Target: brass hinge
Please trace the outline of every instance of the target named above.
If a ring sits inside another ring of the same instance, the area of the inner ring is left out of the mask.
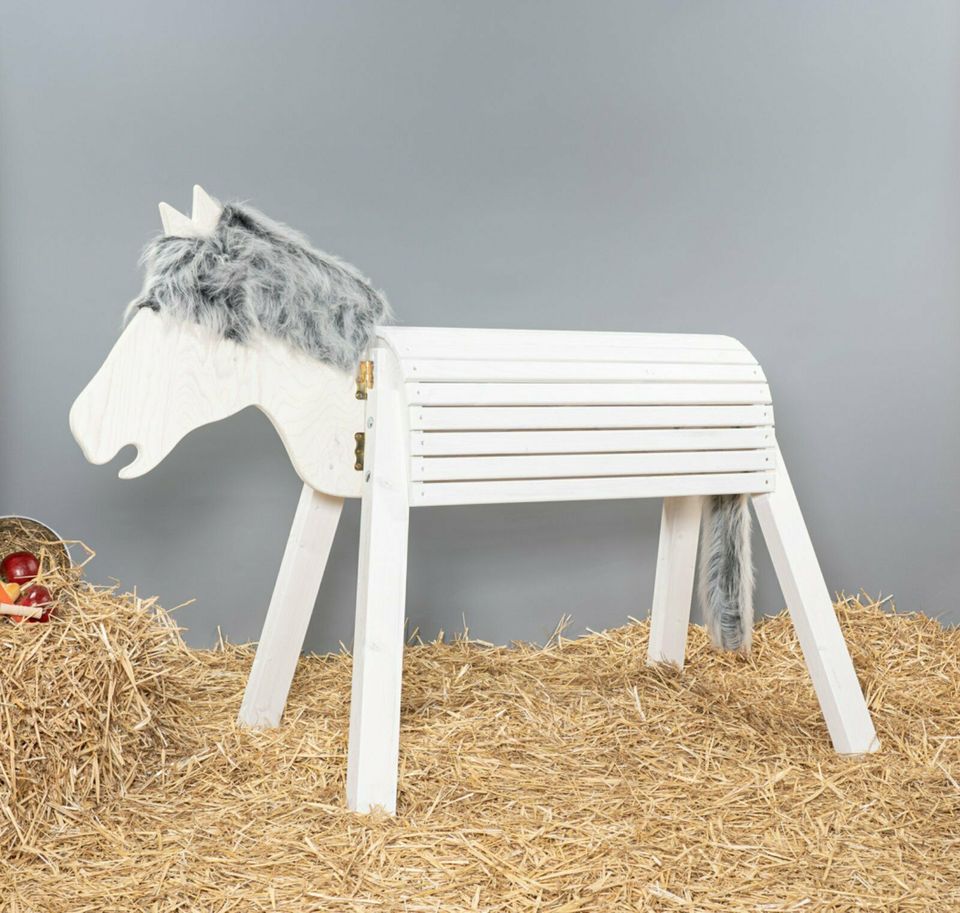
[[[356,441],[355,452],[355,462],[354,466],[355,470],[360,471],[364,469],[365,432],[357,432],[354,436]]]
[[[368,391],[374,388],[374,380],[373,361],[360,361],[356,384],[357,382],[356,398],[362,400],[367,399]]]

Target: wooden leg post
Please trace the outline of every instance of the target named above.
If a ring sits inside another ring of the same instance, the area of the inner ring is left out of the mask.
[[[827,588],[782,457],[778,452],[778,469],[775,491],[754,496],[754,507],[790,613],[834,747],[840,754],[859,754],[874,751],[879,747],[877,736],[833,607]]]
[[[403,402],[396,373],[388,356],[375,361],[376,383],[370,397],[366,431],[356,618],[347,777],[347,804],[352,811],[367,812],[378,806],[390,814],[395,813],[398,771],[399,733],[409,510],[407,483],[409,460]]]
[[[260,728],[271,728],[279,725],[343,506],[343,499],[323,494],[304,484],[240,710],[238,722],[243,725]]]
[[[663,504],[648,650],[648,664],[668,663],[682,668],[690,616],[702,506],[702,498],[695,496],[664,498]]]

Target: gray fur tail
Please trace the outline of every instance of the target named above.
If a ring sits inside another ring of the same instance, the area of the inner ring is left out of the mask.
[[[747,495],[707,496],[704,505],[700,558],[699,591],[702,609],[711,640],[717,648],[749,654],[752,639],[754,571],[751,556],[751,519]]]

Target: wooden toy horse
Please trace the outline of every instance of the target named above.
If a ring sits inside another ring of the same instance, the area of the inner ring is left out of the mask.
[[[250,726],[278,726],[345,497],[363,498],[347,784],[349,808],[395,810],[409,507],[433,505],[660,497],[663,507],[648,655],[649,662],[683,663],[702,514],[706,516],[706,595],[712,638],[720,646],[748,649],[750,613],[711,612],[738,587],[746,592],[749,561],[746,497],[752,498],[834,746],[840,753],[865,753],[879,747],[872,722],[775,438],[770,392],[758,363],[739,342],[724,336],[375,327],[369,317],[387,310],[352,267],[306,248],[302,238],[238,208],[223,208],[196,187],[192,219],[160,204],[165,233],[153,253],[147,284],[119,341],[71,410],[70,427],[89,461],[107,463],[124,444],[136,444],[138,457],[119,474],[128,479],[150,470],[192,429],[255,404],[272,420],[304,485],[240,711],[239,721]],[[302,295],[307,273],[331,305],[322,328],[338,338],[318,342],[278,305],[277,298]],[[264,274],[262,239],[274,243],[277,257],[307,257]],[[245,257],[254,267],[237,279],[237,262]],[[239,248],[229,239],[230,224],[243,236]]]

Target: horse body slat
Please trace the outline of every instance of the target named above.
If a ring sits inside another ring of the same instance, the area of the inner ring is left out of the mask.
[[[422,383],[450,382],[563,382],[735,382],[748,383],[765,382],[765,377],[759,365],[748,363],[736,363],[709,357],[712,353],[701,350],[687,350],[697,358],[682,360],[676,357],[677,350],[657,350],[657,356],[665,353],[665,357],[643,361],[588,361],[541,358],[454,359],[448,358],[422,359],[406,359],[402,361],[403,374],[410,380]]]
[[[452,456],[595,453],[643,453],[665,451],[757,449],[770,446],[774,438],[773,426],[751,427],[561,430],[441,431],[412,430],[410,439],[412,456]]]
[[[475,481],[410,483],[410,505],[415,506],[526,503],[558,501],[629,499],[664,497],[698,496],[716,494],[758,493],[771,490],[775,485],[775,472],[715,473],[707,474],[574,478],[485,480]]]
[[[412,457],[410,478],[414,481],[457,481],[499,479],[527,479],[550,478],[678,475],[700,473],[759,471],[773,468],[773,448],[752,450],[699,451],[644,453],[607,453],[556,454]]]
[[[737,352],[752,364],[757,362],[739,341],[728,336],[716,335],[555,330],[488,329],[386,326],[377,328],[378,341],[392,350],[400,359],[439,358],[494,359],[511,357],[532,359],[549,358],[564,360],[590,360],[593,352],[600,352],[599,360],[635,360],[656,359],[658,351],[701,351],[697,358],[705,361],[710,359],[703,352]]]

